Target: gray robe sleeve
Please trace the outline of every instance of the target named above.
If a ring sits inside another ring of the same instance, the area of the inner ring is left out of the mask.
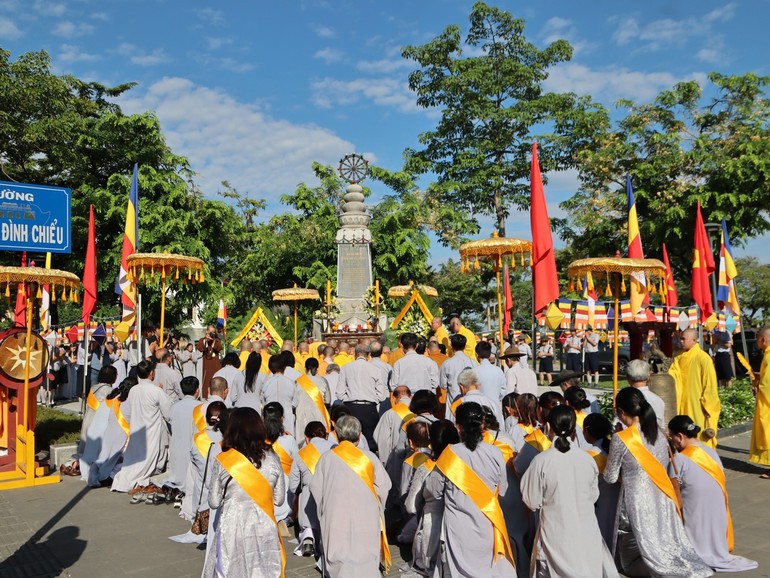
[[[618,481],[620,474],[622,459],[627,449],[623,441],[616,435],[612,436],[609,453],[606,466],[603,475],[605,481],[611,484]]]

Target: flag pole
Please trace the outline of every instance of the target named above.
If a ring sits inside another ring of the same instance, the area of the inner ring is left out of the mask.
[[[88,376],[88,370],[90,367],[90,344],[89,340],[90,314],[88,317],[88,323],[84,322],[84,338],[83,342],[84,354],[83,377],[81,397],[81,406],[80,415],[83,416],[85,412],[86,396],[87,398],[86,387]]]

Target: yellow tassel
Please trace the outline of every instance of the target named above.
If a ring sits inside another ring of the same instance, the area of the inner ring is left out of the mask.
[[[624,294],[625,294],[627,290],[625,282],[625,278],[623,276],[621,286],[621,293]]]
[[[10,284],[7,284],[6,287],[5,294],[6,298],[10,299]]]
[[[582,291],[583,290],[583,286],[580,278],[578,278],[577,281],[577,289],[578,291]]]
[[[52,286],[51,289],[51,303],[55,303],[56,301],[56,293],[55,286]]]
[[[570,280],[568,284],[568,292],[574,292],[575,288],[573,280]]]
[[[63,302],[67,302],[66,288],[67,287],[63,288],[61,295],[61,301]]]
[[[479,261],[477,257],[474,264],[475,271],[479,271],[481,267]]]
[[[166,269],[167,268],[163,267],[161,269],[161,279],[165,279],[166,277]]]
[[[659,286],[659,293],[664,296],[668,294],[667,285],[665,284],[663,279],[660,279]]]
[[[609,282],[606,286],[606,288],[604,294],[605,297],[611,297],[613,296],[612,293]]]
[[[39,300],[43,299],[42,298],[42,293],[40,285],[38,285],[37,293],[36,298]]]
[[[202,271],[201,270],[199,282],[203,283],[205,281],[204,276],[204,272]]]
[[[656,284],[654,283],[649,284],[651,285],[650,294],[655,294],[657,293]]]
[[[502,259],[501,255],[500,257],[499,255],[498,258],[497,264],[498,270],[501,270],[503,266]]]
[[[70,301],[73,303],[78,303],[79,299],[78,292],[77,293],[74,289],[70,289]]]

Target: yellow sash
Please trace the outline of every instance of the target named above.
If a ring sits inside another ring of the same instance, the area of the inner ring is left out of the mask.
[[[130,436],[130,426],[128,422],[124,417],[120,409],[121,402],[118,397],[111,399],[104,400],[109,408],[111,408],[114,413],[116,418],[119,425],[126,435],[126,436]]]
[[[527,425],[520,422],[516,424],[525,431],[524,432],[528,435],[533,433],[532,432],[536,429],[533,425]]]
[[[463,403],[463,399],[462,396],[458,398],[451,404],[450,409],[452,414],[455,415],[456,413],[457,408]]]
[[[432,459],[429,459],[424,462],[425,467],[427,468],[429,472],[432,472],[436,464],[436,461]]]
[[[508,559],[515,568],[515,564],[502,511],[498,499],[497,488],[493,493],[473,470],[454,453],[452,446],[448,446],[443,451],[436,464],[440,471],[463,493],[476,505],[492,524],[494,538],[493,542],[492,563],[496,561],[498,556],[503,556]]]
[[[299,450],[298,454],[313,475],[314,474],[316,466],[321,456],[319,451],[312,443],[308,443],[306,446]]]
[[[717,462],[705,451],[696,445],[689,445],[680,452],[701,468],[715,480],[719,485],[723,493],[727,515],[727,535],[728,547],[731,553],[734,549],[734,536],[732,519],[729,507],[728,496],[726,488],[726,481],[724,472]]]
[[[577,410],[575,411],[576,417],[576,422],[578,427],[583,428],[583,425],[587,414],[582,411],[583,410]]]
[[[663,466],[647,449],[643,444],[640,433],[636,425],[632,425],[617,434],[624,443],[629,451],[643,469],[648,475],[653,483],[675,504],[678,513],[681,518],[681,513],[680,508],[672,482]]]
[[[510,465],[516,454],[515,450],[508,444],[498,439],[489,431],[484,431],[483,438],[485,442],[496,447],[501,450],[505,463]]]
[[[218,455],[217,459],[232,478],[267,515],[276,525],[277,539],[281,548],[282,568],[281,577],[284,577],[285,559],[285,553],[283,544],[274,514],[273,489],[259,470],[242,454],[234,449],[230,449]]]
[[[530,435],[525,436],[525,441],[540,452],[542,452],[550,448],[552,444],[551,440],[539,429],[535,428]]]
[[[414,420],[416,416],[412,413],[406,405],[402,403],[396,403],[392,408],[395,412],[402,420],[401,429],[405,431],[408,425]]]
[[[210,438],[207,431],[204,430],[194,435],[194,443],[196,447],[205,460],[206,458],[212,443],[215,443]]]
[[[278,440],[271,445],[273,449],[279,457],[281,462],[282,468],[284,472],[287,476],[290,475],[293,460],[289,453],[285,450]]]
[[[421,465],[425,463],[430,459],[428,455],[422,452],[416,451],[410,456],[404,460],[404,463],[414,468],[414,469],[418,469]]]
[[[93,391],[89,391],[87,398],[87,403],[88,407],[94,411],[94,412],[98,410],[100,403],[96,398],[93,393]]]
[[[380,502],[374,486],[374,466],[366,455],[349,441],[343,441],[331,450],[358,476],[371,492],[379,508]],[[381,529],[380,540],[381,557],[387,572],[391,565],[391,557],[386,535],[385,524],[382,515],[380,515]]]
[[[202,403],[193,408],[193,418],[195,426],[199,432],[205,430],[206,426],[206,419],[203,413],[203,407],[204,403]]]
[[[593,458],[601,475],[603,474],[607,461],[607,456],[597,450],[589,449],[591,450],[586,450]]]
[[[321,392],[313,381],[307,376],[307,375],[303,375],[296,380],[297,383],[310,398],[316,406],[322,416],[327,432],[330,432],[330,417],[322,396]]]

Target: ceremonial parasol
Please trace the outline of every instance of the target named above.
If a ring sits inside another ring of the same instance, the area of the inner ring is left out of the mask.
[[[568,277],[573,278],[579,278],[589,273],[602,273],[613,276],[615,284],[614,299],[614,326],[613,331],[614,335],[613,350],[613,405],[618,387],[618,369],[619,325],[620,314],[619,307],[619,299],[621,282],[624,275],[643,273],[646,278],[655,277],[664,277],[666,271],[664,263],[656,259],[641,259],[614,257],[612,258],[587,258],[574,261],[568,267]]]
[[[500,237],[495,231],[490,238],[466,243],[460,246],[461,266],[461,272],[470,273],[472,269],[480,270],[480,261],[492,262],[496,273],[500,344],[504,344],[503,325],[503,315],[500,273],[503,267],[503,257],[521,255],[521,265],[524,266],[524,255],[532,253],[532,242],[523,239]]]
[[[204,282],[204,263],[200,258],[168,253],[136,253],[127,257],[128,273],[131,281],[137,285],[148,276],[153,279],[157,273],[160,277],[161,290],[160,343],[161,348],[164,344],[164,331],[166,292],[168,280],[177,281],[181,278],[183,283],[188,281],[193,284]]]
[[[387,294],[388,298],[397,298],[409,296],[413,290],[416,290],[428,297],[438,297],[438,291],[433,287],[425,285],[413,285],[403,285],[390,287]]]
[[[294,303],[294,346],[297,347],[298,319],[298,303],[302,300],[321,299],[318,291],[314,289],[300,288],[295,284],[293,288],[281,289],[273,291],[272,295],[274,301],[290,301]]]
[[[22,423],[17,427],[16,438],[16,471],[9,474],[14,478],[23,478],[10,480],[0,486],[4,488],[23,487],[41,483],[58,482],[58,476],[52,476],[43,480],[36,480],[37,469],[35,465],[34,431],[29,431],[29,387],[32,365],[35,364],[36,374],[46,370],[48,349],[34,346],[32,332],[34,300],[34,286],[49,285],[53,301],[57,290],[61,290],[61,299],[66,301],[66,290],[70,291],[70,300],[78,301],[75,291],[81,283],[77,275],[59,270],[34,267],[0,267],[0,286],[5,285],[6,296],[10,297],[10,285],[23,284],[27,295],[26,304],[26,332],[24,344],[24,360],[16,359],[12,369],[23,363],[23,408]],[[33,355],[33,346],[36,350]]]

